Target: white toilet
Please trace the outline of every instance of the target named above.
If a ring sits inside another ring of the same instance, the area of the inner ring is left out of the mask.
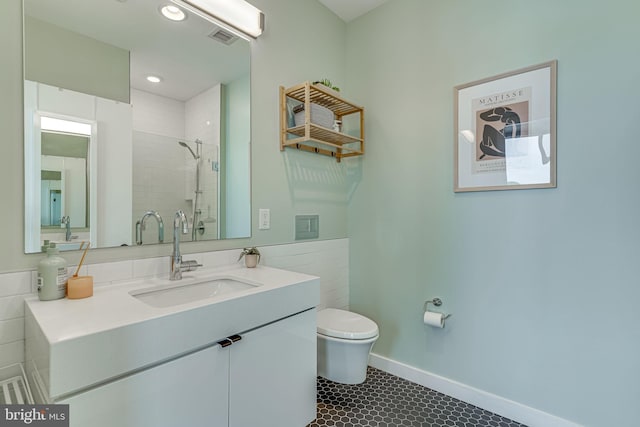
[[[317,320],[317,351],[318,375],[329,380],[346,384],[357,384],[365,381],[370,350],[379,336],[378,326],[375,322],[359,314],[343,310],[329,308],[318,311]]]

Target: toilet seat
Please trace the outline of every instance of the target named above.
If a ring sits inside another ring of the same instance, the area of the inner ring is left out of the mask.
[[[378,327],[375,322],[359,314],[339,309],[328,308],[318,312],[317,319],[317,332],[322,335],[335,338],[354,340],[363,340],[377,337],[378,333]]]

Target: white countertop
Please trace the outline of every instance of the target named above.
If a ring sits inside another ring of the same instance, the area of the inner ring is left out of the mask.
[[[171,281],[166,278],[137,279],[114,285],[95,287],[93,297],[82,299],[62,299],[50,301],[40,301],[37,296],[26,298],[27,305],[36,318],[49,342],[53,344],[66,340],[160,317],[212,304],[272,290],[315,279],[314,276],[261,266],[252,269],[234,266],[211,269],[204,269],[183,274],[183,280]],[[261,285],[244,291],[165,308],[154,308],[133,297],[128,292],[158,286],[187,285],[205,278],[229,277],[236,278]]]

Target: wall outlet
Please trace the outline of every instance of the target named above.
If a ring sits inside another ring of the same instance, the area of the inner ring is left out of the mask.
[[[270,229],[270,209],[259,209],[259,229],[262,230]]]

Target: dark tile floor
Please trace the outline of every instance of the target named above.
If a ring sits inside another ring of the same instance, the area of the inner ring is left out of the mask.
[[[348,427],[370,426],[381,427],[412,426],[418,427],[440,427],[444,426],[465,427],[485,426],[496,427],[527,427],[518,423],[427,388],[376,369],[369,366],[366,380],[363,384],[353,385],[340,384],[318,377],[317,412],[317,419],[307,427],[325,426]]]

